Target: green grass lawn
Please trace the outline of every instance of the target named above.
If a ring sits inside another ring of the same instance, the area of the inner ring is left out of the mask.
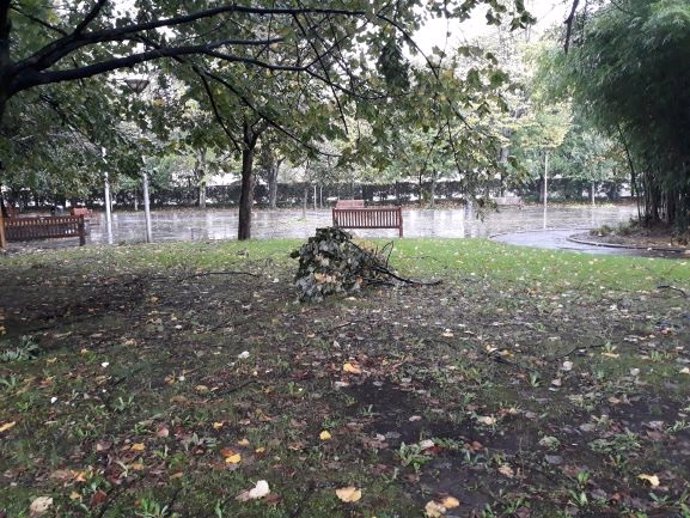
[[[381,287],[315,304],[300,304],[291,283],[297,264],[287,255],[301,243],[291,240],[87,248],[0,257],[1,312],[0,413],[0,508],[9,516],[165,517],[301,517],[516,516],[521,517],[690,516],[687,490],[690,477],[690,268],[688,261],[589,255],[514,247],[483,240],[396,239],[390,263],[405,277],[442,281],[439,286]],[[266,480],[271,493],[246,492]]]

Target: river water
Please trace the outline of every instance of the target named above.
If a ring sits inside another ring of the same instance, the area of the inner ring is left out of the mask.
[[[527,231],[560,230],[579,231],[604,225],[616,225],[629,220],[635,213],[635,206],[605,205],[594,207],[588,206],[550,207],[545,215],[542,207],[533,206],[500,208],[497,212],[489,212],[482,218],[465,209],[403,209],[404,237],[439,237],[452,238],[483,237]],[[153,241],[158,242],[236,239],[238,216],[236,209],[210,209],[204,210],[185,209],[153,211],[152,216]],[[252,236],[259,239],[274,238],[306,238],[314,234],[315,228],[331,225],[331,213],[329,209],[304,211],[279,209],[275,210],[257,210],[253,213]],[[145,215],[141,212],[117,212],[113,214],[112,243],[132,243],[145,241]],[[88,243],[109,243],[104,214],[98,214],[93,217],[98,224],[92,225]],[[380,229],[376,230],[353,230],[354,234],[364,237],[397,237],[397,230]]]
[[[636,213],[634,205],[605,205],[597,206],[550,206],[547,212],[540,206],[511,206],[488,212],[481,217],[466,208],[448,209],[403,209],[404,237],[433,237],[450,238],[491,237],[504,242],[546,248],[564,248],[603,253],[627,253],[623,251],[574,244],[565,239],[571,234],[607,224],[612,226],[629,221]],[[237,209],[176,209],[152,211],[152,233],[154,242],[225,240],[236,239],[238,222]],[[306,238],[313,235],[316,228],[332,225],[330,209],[314,210],[280,210],[257,210],[253,213],[252,236],[258,239],[281,238]],[[143,211],[114,212],[112,222],[112,234],[108,235],[104,213],[93,213],[86,244],[117,244],[145,242],[146,231]],[[74,246],[76,239],[54,239],[22,243],[10,243],[10,249]],[[351,230],[354,235],[362,237],[397,237],[397,229],[378,229],[374,230]]]

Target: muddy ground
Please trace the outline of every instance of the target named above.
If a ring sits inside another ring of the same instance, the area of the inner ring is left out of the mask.
[[[9,516],[179,516],[372,517],[442,516],[593,517],[689,516],[690,444],[690,310],[685,290],[676,287],[634,291],[577,285],[556,292],[533,282],[499,282],[457,269],[444,272],[441,286],[380,288],[318,304],[298,304],[291,281],[295,265],[281,257],[252,257],[239,252],[221,268],[161,267],[165,260],[114,263],[105,252],[82,257],[38,256],[20,266],[1,264],[3,351],[17,353],[0,364],[0,508]],[[235,498],[261,480],[269,482],[270,494],[243,502]],[[360,492],[346,502],[335,491],[349,486]]]

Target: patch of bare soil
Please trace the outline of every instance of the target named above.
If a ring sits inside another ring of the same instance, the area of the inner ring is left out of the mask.
[[[666,227],[659,227],[643,228],[635,226],[616,229],[605,226],[586,233],[578,234],[574,237],[587,241],[603,244],[624,246],[633,248],[667,250],[672,250],[690,253],[690,233],[679,234]]]

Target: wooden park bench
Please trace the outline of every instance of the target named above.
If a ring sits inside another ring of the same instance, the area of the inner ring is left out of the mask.
[[[93,212],[92,210],[85,207],[72,207],[70,210],[70,215],[73,216],[83,216],[85,219],[89,219],[93,217]]]
[[[93,210],[85,207],[72,207],[70,210],[70,216],[83,216],[85,220],[88,224],[87,229],[87,234],[89,231],[89,226],[100,225],[100,219],[94,216]]]
[[[336,205],[332,210],[333,226],[341,228],[352,229],[370,229],[389,228],[398,229],[399,237],[403,237],[403,222],[402,211],[400,207],[378,207],[366,208],[359,206],[352,208],[340,208]],[[362,201],[360,200],[342,200],[345,201]]]
[[[30,240],[75,237],[79,237],[80,246],[85,245],[86,239],[86,233],[84,220],[84,216],[59,216],[55,217],[31,217],[9,218],[4,220],[4,236],[7,241],[26,241]]]

